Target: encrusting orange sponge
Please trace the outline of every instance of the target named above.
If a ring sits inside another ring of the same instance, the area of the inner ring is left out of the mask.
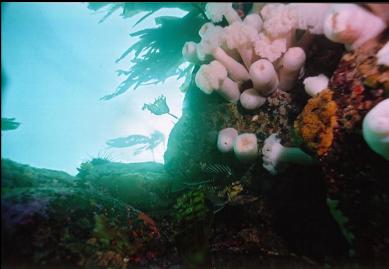
[[[332,99],[332,90],[326,89],[316,96],[310,99],[306,105],[302,113],[298,117],[294,123],[294,127],[299,135],[304,141],[308,148],[316,152],[318,156],[324,155],[329,149],[332,144],[334,135],[333,134],[334,127],[336,126],[336,115],[337,105]]]

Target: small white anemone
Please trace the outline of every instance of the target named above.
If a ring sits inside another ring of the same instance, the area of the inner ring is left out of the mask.
[[[377,53],[377,63],[380,65],[384,65],[389,66],[389,40]]]
[[[237,103],[240,97],[240,91],[237,83],[233,81],[227,77],[227,71],[225,67],[218,61],[214,60],[210,64],[206,65],[202,65],[196,74],[195,78],[195,82],[198,87],[206,94],[211,94],[214,90],[229,102]]]
[[[207,22],[203,24],[199,30],[199,35],[202,39],[204,37],[209,30],[213,30],[218,28],[219,27],[221,26],[217,26],[210,22]]]
[[[249,25],[255,29],[256,29],[258,33],[262,30],[263,22],[261,18],[258,14],[253,13],[246,16],[243,21],[244,24]]]
[[[255,42],[258,37],[258,33],[257,29],[252,26],[248,24],[243,24],[245,23],[237,21],[225,28],[225,40],[227,45],[229,49],[236,49],[239,53],[246,67],[249,68],[253,60],[254,56],[254,52],[253,48]]]
[[[262,17],[264,20],[263,28],[267,34],[271,39],[284,38],[287,40],[287,48],[293,45],[295,41],[295,32],[297,19],[295,13],[290,9],[288,5],[282,4],[277,4],[273,3],[271,4],[267,4],[262,8],[261,13]]]
[[[270,62],[274,62],[279,59],[286,50],[286,39],[284,38],[271,39],[267,37],[265,33],[260,33],[255,43],[255,53],[262,58],[267,58]]]
[[[264,30],[274,38],[279,37],[283,37],[289,34],[295,28],[296,20],[293,13],[289,9],[287,5],[283,4],[270,3],[272,4],[267,4],[262,8],[261,13],[262,17],[264,20]]]
[[[254,88],[260,95],[264,96],[268,96],[272,94],[277,89],[279,82],[277,74],[272,63],[265,59],[260,59],[252,64],[249,71],[250,77],[253,83]]]
[[[256,135],[252,133],[244,133],[240,135],[236,138],[236,139],[234,147],[234,152],[236,156],[240,161],[245,162],[250,162],[254,160],[258,157],[258,148]]]
[[[237,12],[233,9],[232,4],[233,3],[207,3],[205,9],[205,11],[207,18],[216,23],[221,22],[223,18],[224,17],[225,17],[228,23],[231,24],[236,21],[241,21],[241,19]]]
[[[250,110],[254,110],[260,107],[266,102],[266,98],[260,95],[255,89],[251,88],[246,90],[240,95],[240,102],[243,108]]]
[[[224,153],[226,153],[232,151],[235,143],[235,141],[238,135],[238,131],[236,129],[232,128],[226,128],[219,131],[217,143],[218,150]]]
[[[305,78],[304,81],[303,81],[306,93],[312,97],[318,94],[322,91],[328,88],[328,84],[329,80],[328,77],[323,74],[321,74],[317,76],[313,76]]]
[[[292,4],[288,4],[287,7],[293,15],[296,20],[296,29],[306,30],[313,34],[323,34],[324,32],[323,28],[324,20],[327,14],[331,4],[325,3],[294,3]]]
[[[221,45],[225,40],[224,35],[224,31],[222,27],[213,25],[212,23],[207,22],[201,27],[199,31],[199,35],[201,36],[201,40],[198,45],[197,48],[198,58],[203,61],[207,59],[205,58],[213,53],[211,52],[217,47],[221,46]]]
[[[264,145],[262,149],[263,159],[263,167],[267,170],[273,175],[277,174],[281,163],[293,163],[305,165],[309,165],[313,163],[312,157],[307,154],[300,149],[295,147],[285,147],[280,144],[280,140],[277,136],[277,134],[272,134],[264,141]]]
[[[386,27],[385,22],[379,17],[359,6],[355,4],[332,4],[329,12],[324,21],[324,35],[333,42],[345,44],[347,49],[355,49],[359,47],[369,40],[379,35]]]
[[[248,72],[244,66],[232,57],[225,52],[221,47],[226,44],[226,36],[224,28],[207,23],[200,29],[199,33],[202,37],[201,41],[197,46],[197,55],[199,60],[205,61],[211,57],[217,60],[225,66],[231,78],[236,81],[244,81],[249,80]]]
[[[185,59],[190,62],[193,63],[199,63],[200,61],[197,55],[197,44],[194,42],[190,41],[185,43],[182,49],[182,54],[184,58]]]
[[[364,138],[366,142],[372,150],[382,156],[387,160],[389,160],[389,99],[385,99],[379,103],[368,112],[363,121],[362,128]]]
[[[283,56],[281,60],[281,68],[279,71],[279,77],[280,83],[279,88],[284,91],[290,91],[293,87],[300,73],[301,69],[304,65],[306,58],[305,52],[302,48],[298,47],[293,47],[288,49],[286,53]]]

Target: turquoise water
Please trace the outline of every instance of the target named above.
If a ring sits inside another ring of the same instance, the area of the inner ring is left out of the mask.
[[[87,8],[85,3],[11,3],[2,5],[2,38],[1,42],[2,56],[2,68],[6,73],[7,82],[2,92],[2,117],[15,118],[21,125],[18,129],[2,133],[2,157],[29,164],[33,166],[62,170],[74,175],[82,162],[97,156],[108,156],[116,161],[129,162],[152,161],[153,157],[149,150],[135,156],[128,148],[122,149],[107,148],[105,142],[110,139],[135,134],[149,135],[157,130],[163,133],[167,139],[175,120],[168,115],[156,116],[142,109],[143,103],[150,103],[161,94],[165,95],[172,113],[180,117],[183,95],[178,89],[181,82],[173,78],[158,86],[145,86],[108,101],[99,101],[101,97],[112,92],[124,78],[116,75],[115,70],[127,68],[131,56],[116,64],[115,60],[137,39],[129,36],[130,32],[156,26],[152,16],[133,29],[131,25],[145,13],[140,14],[126,20],[120,17],[118,11],[102,23],[98,23],[104,13],[96,14]],[[155,149],[155,161],[162,162],[165,148],[162,144]],[[172,14],[182,17],[183,10],[160,10],[156,15]]]

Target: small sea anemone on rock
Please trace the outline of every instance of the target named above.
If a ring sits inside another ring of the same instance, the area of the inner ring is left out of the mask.
[[[237,12],[233,9],[232,4],[233,3],[208,3],[205,8],[205,12],[207,17],[214,22],[218,23],[222,21],[223,17],[226,19],[229,24],[231,24],[236,21],[241,21],[241,20]]]
[[[252,133],[246,133],[239,135],[236,139],[234,147],[234,151],[236,156],[240,161],[245,162],[249,162],[255,160],[258,156],[258,148],[256,135]]]
[[[282,168],[281,164],[286,163],[293,163],[303,165],[310,165],[314,163],[314,159],[309,155],[304,152],[299,148],[295,147],[286,147],[280,144],[281,140],[276,134],[271,134],[265,141],[262,150],[263,157],[262,158],[264,168],[274,175],[278,173]]]
[[[388,42],[378,51],[377,56],[377,63],[381,65],[384,65],[389,66],[389,42]]]
[[[259,14],[253,13],[246,16],[243,21],[244,24],[249,25],[255,28],[258,32],[258,33],[262,30],[263,22]]]
[[[355,49],[359,47],[369,40],[379,35],[386,27],[385,22],[379,17],[359,6],[355,4],[333,4],[330,9],[329,13],[326,17],[324,23],[324,35],[333,42],[345,44],[348,49]]]
[[[373,109],[368,112],[363,121],[363,136],[365,140],[371,149],[382,156],[389,161],[389,99],[385,99],[376,105]]]
[[[279,82],[280,80],[279,86],[280,90],[289,91],[293,88],[295,83],[298,78],[299,74],[305,63],[306,55],[303,49],[299,47],[293,47],[288,49],[281,59],[281,63],[282,67],[279,71]]]
[[[233,81],[227,77],[227,71],[225,67],[220,63],[214,59],[210,64],[206,65],[202,65],[199,70],[196,74],[195,80],[196,84],[203,92],[210,95],[213,91],[217,91],[222,97],[231,102],[235,103],[239,100],[240,92],[237,83]]]
[[[264,34],[265,33],[259,33],[258,38],[255,43],[255,53],[259,56],[267,59],[271,62],[274,62],[279,59],[286,50],[286,39],[284,38],[271,39]]]
[[[223,129],[219,132],[218,137],[217,146],[219,150],[220,151],[224,153],[232,151],[235,143],[235,141],[238,135],[238,131],[236,129],[232,128],[226,128],[224,129]]]
[[[252,110],[256,109],[260,107],[266,102],[266,98],[260,95],[259,94],[255,89],[251,88],[246,90],[240,95],[240,102],[241,104],[245,109]]]
[[[305,78],[303,82],[306,93],[312,97],[313,97],[322,91],[328,88],[328,84],[329,80],[324,74],[321,74],[317,76],[313,76]]]
[[[265,59],[260,59],[252,64],[249,71],[250,77],[253,83],[255,89],[259,94],[263,96],[267,96],[271,95],[275,90],[276,92],[279,82],[277,74],[272,63]]]
[[[313,150],[319,156],[324,155],[329,149],[332,144],[334,135],[333,132],[337,122],[335,112],[336,114],[337,106],[332,98],[333,92],[327,88],[317,96],[310,99],[302,112],[298,117],[294,124],[297,133],[303,140],[309,149]]]

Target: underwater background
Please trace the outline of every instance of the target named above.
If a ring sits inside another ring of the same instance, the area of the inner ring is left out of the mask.
[[[99,24],[100,16],[87,8],[87,4],[75,3],[60,3],[56,4],[38,3],[3,3],[2,11],[2,74],[5,74],[6,82],[2,89],[2,117],[14,118],[22,124],[14,132],[2,132],[2,156],[38,167],[63,170],[75,176],[79,164],[92,157],[100,156],[108,156],[117,161],[132,162],[153,160],[150,150],[138,155],[133,155],[131,149],[108,148],[106,140],[136,134],[149,135],[158,129],[167,138],[176,120],[167,115],[158,117],[142,109],[144,103],[151,103],[162,94],[167,97],[168,103],[173,113],[181,115],[183,94],[177,89],[181,82],[172,78],[157,87],[145,86],[139,91],[134,91],[124,97],[112,99],[109,103],[99,99],[117,87],[123,79],[115,74],[116,70],[127,68],[130,63],[130,57],[117,63],[115,61],[137,38],[130,37],[131,26],[136,22],[138,15],[125,21],[116,13],[103,23]],[[163,163],[163,154],[166,148],[161,144],[156,150],[156,160]],[[156,26],[154,20],[150,18],[134,30]],[[182,17],[183,11],[171,9],[167,13]],[[157,15],[168,14],[162,9]]]
[[[170,268],[389,268],[389,65],[389,4],[272,3],[134,2],[93,2],[89,3],[1,3],[2,126],[1,149],[1,262],[3,268]]]

